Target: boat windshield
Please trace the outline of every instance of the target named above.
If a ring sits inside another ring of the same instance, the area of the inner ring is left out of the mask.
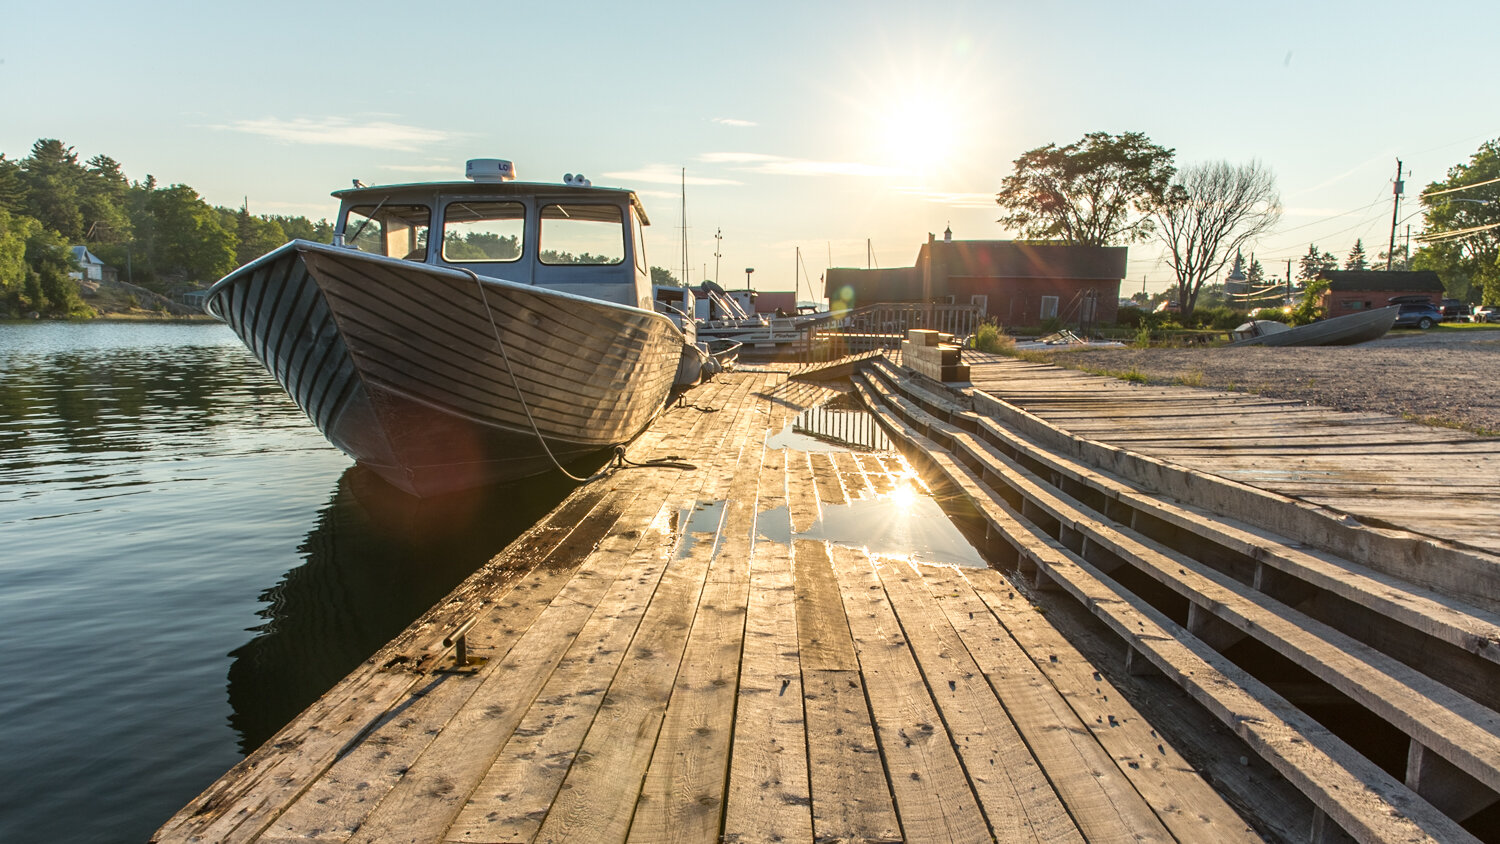
[[[344,224],[345,245],[370,253],[418,261],[425,260],[432,209],[425,205],[415,204],[391,204],[379,203],[374,205],[363,205],[350,208]]]
[[[625,249],[623,215],[620,207],[609,205],[569,204],[548,204],[542,208],[539,253],[542,264],[567,265],[583,264],[604,265],[617,265],[624,261]]]
[[[519,202],[453,202],[447,205],[443,217],[443,234],[442,257],[445,262],[508,262],[521,258],[526,208]]]

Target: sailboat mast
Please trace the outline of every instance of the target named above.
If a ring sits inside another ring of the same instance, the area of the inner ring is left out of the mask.
[[[681,250],[682,284],[686,287],[691,286],[688,275],[689,269],[688,257],[685,190],[685,166],[681,171]]]

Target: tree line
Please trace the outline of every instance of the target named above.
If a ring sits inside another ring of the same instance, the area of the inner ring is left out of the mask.
[[[1003,180],[996,202],[1007,212],[999,221],[1026,237],[1065,244],[1107,246],[1159,239],[1175,279],[1175,297],[1183,313],[1191,313],[1211,280],[1216,283],[1231,260],[1242,267],[1245,248],[1272,231],[1280,218],[1281,205],[1273,174],[1259,162],[1236,165],[1222,161],[1176,167],[1175,151],[1152,142],[1145,134],[1094,132],[1069,145],[1050,144],[1026,152],[1014,161],[1014,172]],[[1427,244],[1408,257],[1405,246],[1368,261],[1362,241],[1357,240],[1342,268],[1352,270],[1435,270],[1452,298],[1500,305],[1500,140],[1483,144],[1468,163],[1453,167],[1445,180],[1431,183],[1420,196]],[[1298,278],[1311,279],[1320,271],[1340,268],[1337,258],[1313,245],[1300,260]],[[1251,290],[1265,286],[1265,269],[1253,258],[1245,274]]]
[[[0,152],[0,311],[13,316],[31,312],[60,316],[90,316],[93,312],[80,297],[78,286],[67,274],[76,270],[69,247],[82,245],[119,273],[120,278],[165,295],[198,288],[293,238],[332,242],[332,223],[299,216],[251,215],[248,210],[211,206],[191,187],[184,184],[161,185],[153,175],[139,181],[128,180],[119,162],[103,153],[81,162],[78,152],[56,139],[37,140],[26,158],[15,160]]]

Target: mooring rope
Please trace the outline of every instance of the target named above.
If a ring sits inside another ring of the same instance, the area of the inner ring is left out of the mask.
[[[578,483],[588,483],[603,477],[617,469],[630,468],[668,468],[688,470],[696,470],[696,465],[684,462],[676,454],[639,463],[625,458],[625,448],[623,444],[615,444],[613,458],[596,473],[587,477],[578,477],[564,468],[552,452],[534,419],[520,387],[487,299],[483,282],[475,272],[466,268],[457,268],[476,282],[484,310],[491,326],[493,335],[502,357],[513,388],[519,400],[530,427],[551,462],[559,472]]]

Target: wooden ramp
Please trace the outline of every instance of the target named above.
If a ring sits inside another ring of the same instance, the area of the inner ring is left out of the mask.
[[[1171,689],[1088,659],[1002,573],[872,557],[865,549],[801,538],[830,508],[920,483],[898,454],[804,453],[764,445],[801,410],[833,396],[833,391],[768,373],[726,374],[694,392],[629,449],[632,461],[677,454],[697,469],[635,468],[586,486],[287,727],[167,822],[156,841],[1023,841],[1245,841],[1261,839],[1229,802],[1246,807],[1257,831],[1304,830],[1309,811],[1293,792],[1256,780],[1235,738],[1213,739]],[[1181,754],[1175,734],[1214,749],[1217,791]],[[467,665],[458,666],[444,639],[470,619]],[[1153,700],[1178,713],[1144,714]],[[519,580],[496,572],[529,566]]]
[[[1340,412],[1288,400],[1175,386],[1149,386],[1001,356],[967,353],[973,387],[1019,407],[1075,434],[1351,514],[1371,526],[1396,528],[1500,554],[1500,439],[1412,423],[1385,414]]]

